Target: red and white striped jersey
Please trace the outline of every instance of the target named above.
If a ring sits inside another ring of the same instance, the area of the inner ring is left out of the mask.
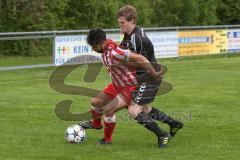
[[[102,60],[104,65],[105,65],[112,80],[113,85],[117,87],[136,86],[138,85],[136,70],[133,67],[125,66],[121,64],[116,66],[115,64],[121,62],[119,61],[127,60],[128,58],[129,50],[124,50],[119,47],[116,43],[111,40],[107,40],[107,41],[104,48],[104,52],[102,55]]]

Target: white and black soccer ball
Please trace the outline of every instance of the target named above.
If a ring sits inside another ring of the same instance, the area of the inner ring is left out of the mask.
[[[71,143],[79,143],[84,141],[86,137],[86,134],[84,128],[80,127],[82,126],[76,125],[71,125],[66,131],[65,136],[66,140]]]

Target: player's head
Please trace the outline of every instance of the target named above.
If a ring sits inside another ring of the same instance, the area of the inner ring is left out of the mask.
[[[137,11],[133,6],[129,5],[126,5],[119,9],[119,11],[117,13],[118,22],[120,29],[122,33],[128,33],[128,34],[132,32],[132,31],[136,25],[137,19],[137,15],[138,17]]]
[[[104,43],[106,40],[106,33],[101,29],[94,29],[90,30],[87,37],[87,41],[90,46],[92,46],[92,49],[97,52],[100,53],[104,52],[103,51],[103,47]]]

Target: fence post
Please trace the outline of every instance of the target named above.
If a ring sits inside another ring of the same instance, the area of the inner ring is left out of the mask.
[[[55,46],[56,48],[55,44],[56,32],[57,31],[53,31],[53,43],[52,56],[52,64],[55,65]]]
[[[228,34],[227,35],[228,31],[228,25],[225,26],[226,31],[226,35],[227,43],[226,41],[227,45],[226,43],[227,47],[226,45],[226,51],[225,58],[228,58],[228,36],[227,38]]]
[[[178,55],[176,59],[177,60],[179,61],[180,60],[179,49],[179,41],[178,43]],[[178,27],[177,25],[176,30],[178,34],[179,35],[179,25]],[[179,40],[179,36],[178,37],[178,42]]]

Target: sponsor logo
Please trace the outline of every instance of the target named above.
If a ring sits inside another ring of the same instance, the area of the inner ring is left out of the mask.
[[[191,43],[189,44],[194,43],[213,43],[214,42],[213,37],[213,35],[209,36],[211,37],[187,37],[179,38],[179,43],[182,44],[188,44]]]
[[[144,84],[141,84],[139,91],[141,92],[138,92],[138,94],[136,98],[135,99],[138,103],[141,98],[142,100],[143,93],[145,90],[147,86],[146,83],[142,83]]]
[[[63,55],[71,53],[70,52],[70,47],[68,46],[61,46],[63,47],[58,47],[57,51],[59,55]]]

